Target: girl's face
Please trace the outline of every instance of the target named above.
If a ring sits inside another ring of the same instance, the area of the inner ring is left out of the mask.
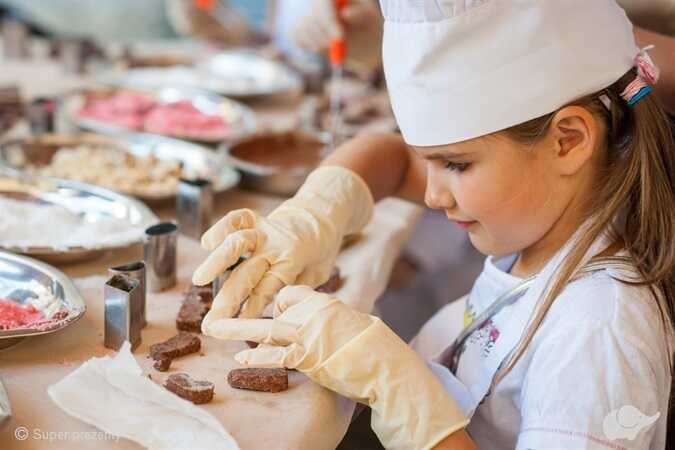
[[[543,139],[533,146],[528,146],[508,138],[502,133],[498,133],[451,145],[431,147],[415,147],[416,153],[426,160],[427,178],[425,201],[430,208],[444,210],[448,218],[467,231],[474,246],[484,254],[503,255],[526,249],[541,241],[552,230],[574,198],[574,184],[559,175],[554,151],[546,151],[552,141]]]

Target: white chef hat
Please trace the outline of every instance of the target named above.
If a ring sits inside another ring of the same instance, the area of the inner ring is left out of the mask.
[[[630,69],[638,52],[630,22],[615,0],[380,0],[385,20],[383,50],[384,69],[394,112],[406,143],[419,146],[445,145],[470,139],[505,129],[552,112],[573,100],[600,90],[614,83]]]

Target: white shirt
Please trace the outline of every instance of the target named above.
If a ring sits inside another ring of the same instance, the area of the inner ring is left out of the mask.
[[[668,365],[667,347],[656,302],[650,297],[648,288],[628,286],[611,278],[626,273],[617,269],[607,269],[587,276],[569,284],[557,298],[529,346],[514,367],[494,388],[477,408],[467,430],[481,450],[616,449],[638,449],[661,450],[665,448],[668,403],[671,381]],[[434,316],[422,329],[411,345],[424,357],[430,359],[450,344],[460,329],[462,303],[466,304],[464,315],[468,321],[492,303],[497,297],[523,281],[507,273],[517,258],[513,255],[498,260],[489,257],[466,302],[451,303]],[[512,311],[508,306],[468,339],[467,349],[460,360],[456,378],[466,386],[474,386],[478,379],[491,380],[494,374],[487,362],[491,353],[499,349],[500,337],[513,322]],[[631,415],[635,410],[619,408],[632,405],[647,416],[661,415],[654,423]],[[453,378],[447,370],[440,378]],[[617,429],[617,421],[630,427]]]

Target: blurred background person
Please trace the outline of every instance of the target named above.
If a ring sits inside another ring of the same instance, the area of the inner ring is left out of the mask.
[[[267,0],[113,0],[51,0],[47,2],[38,0],[0,0],[0,7],[16,18],[25,22],[35,29],[51,37],[89,39],[101,42],[110,41],[121,42],[186,38],[201,38],[227,45],[244,45],[259,38],[265,32],[268,2]]]

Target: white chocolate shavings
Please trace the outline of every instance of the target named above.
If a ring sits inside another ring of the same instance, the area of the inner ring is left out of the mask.
[[[37,297],[28,299],[28,302],[36,309],[42,312],[46,319],[51,319],[57,311],[58,312],[61,308],[61,300],[54,296],[51,289],[41,284],[34,280],[32,280],[29,285],[29,290],[33,292]]]
[[[20,201],[6,198],[0,196],[0,246],[19,248],[44,247],[61,251],[73,247],[82,247],[88,249],[127,245],[139,241],[143,235],[143,228],[135,227],[126,220],[115,218],[101,218],[95,222],[86,221],[81,217],[58,205],[44,204]]]

